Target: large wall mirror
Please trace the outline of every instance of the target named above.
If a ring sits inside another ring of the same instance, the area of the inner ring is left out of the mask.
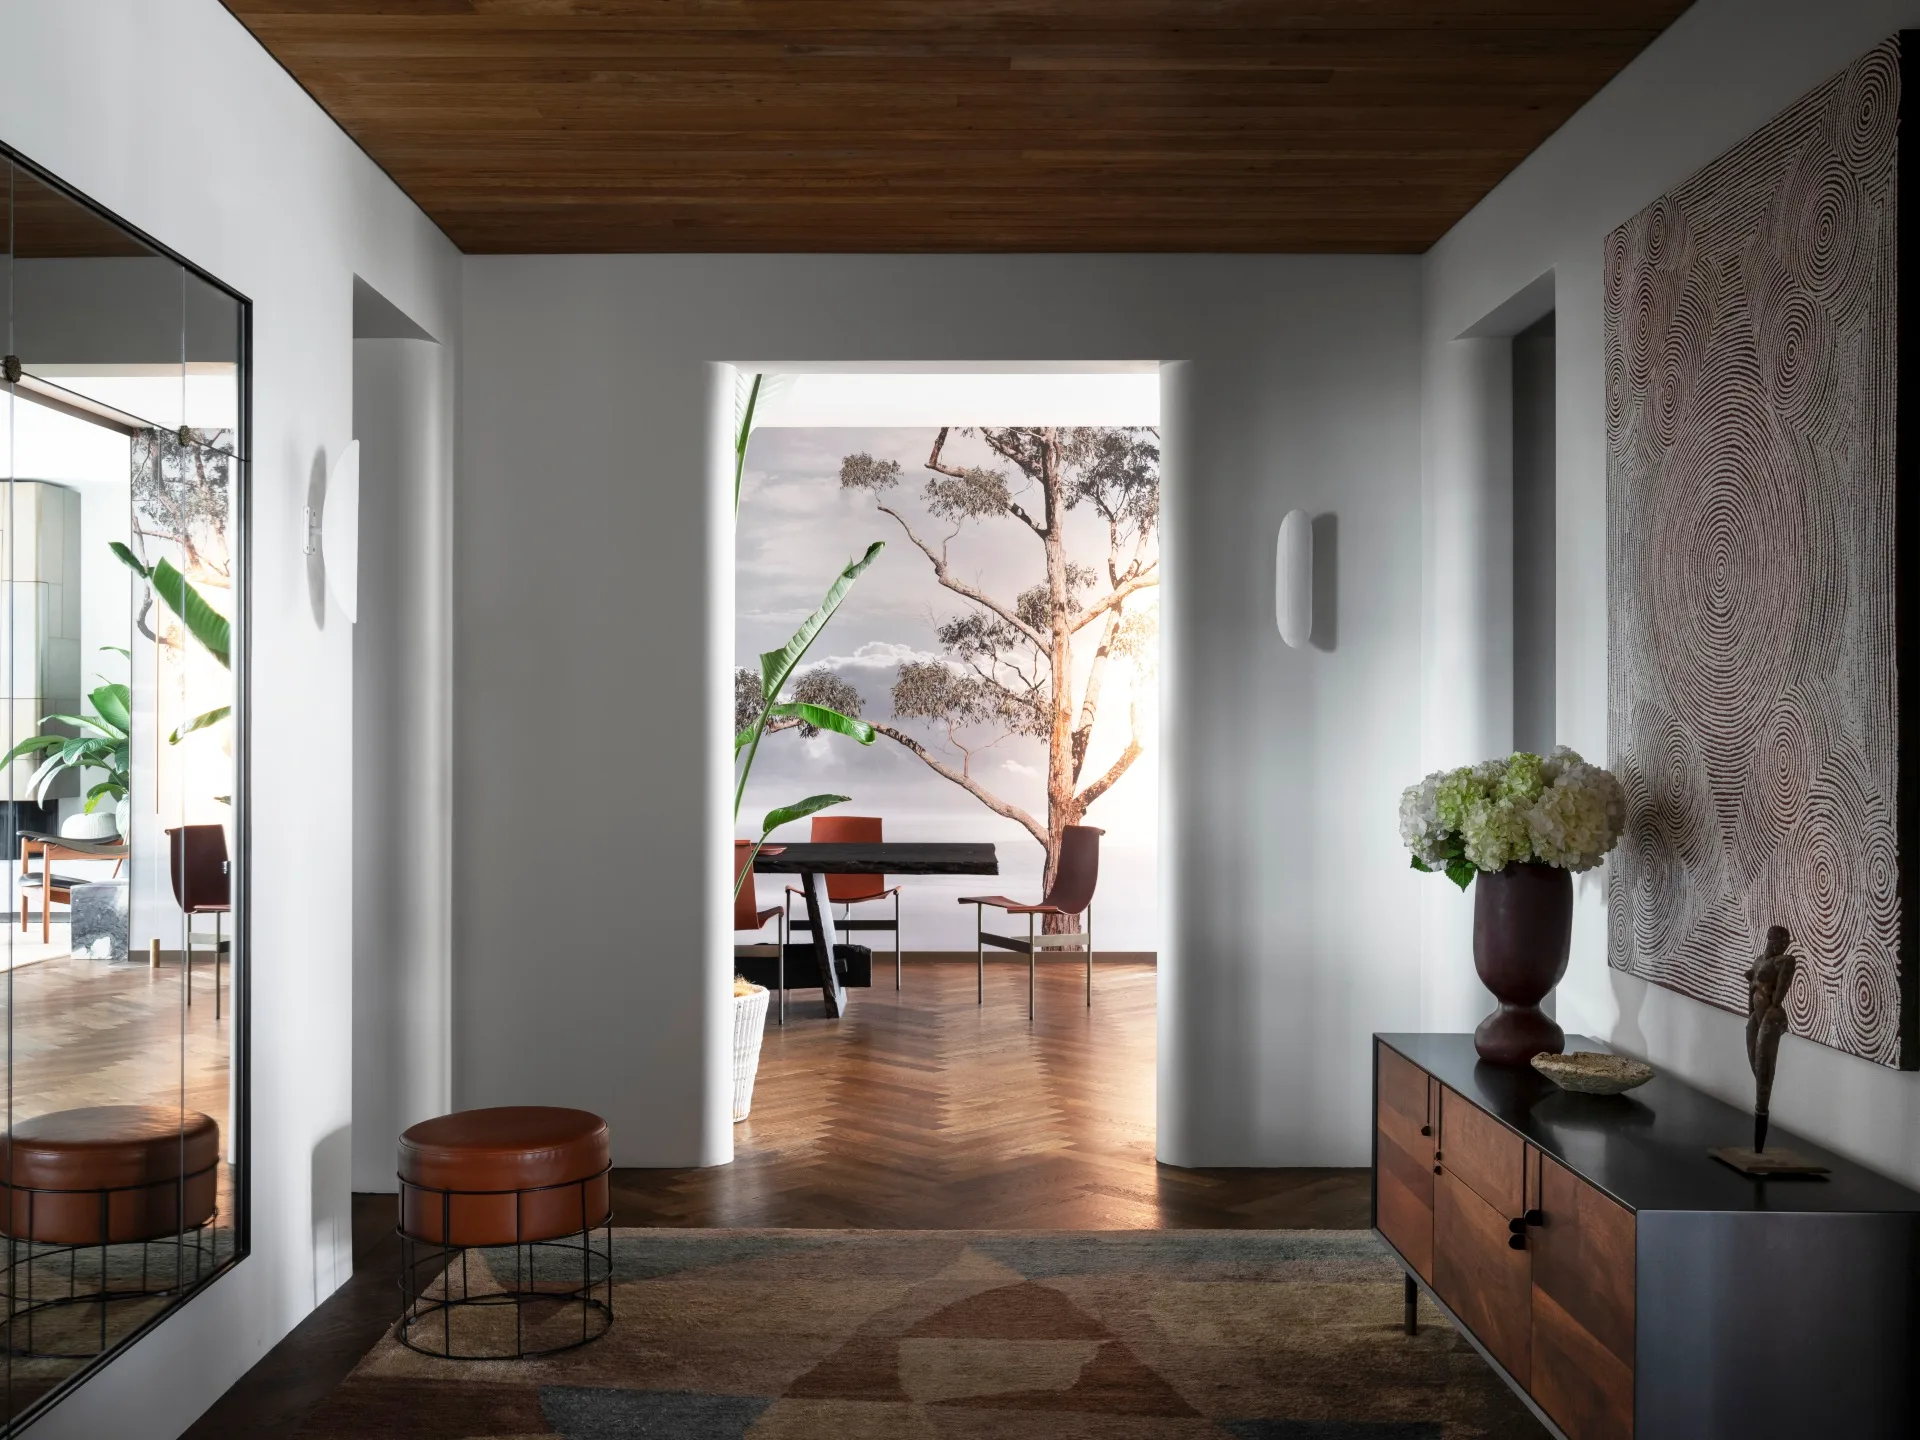
[[[248,308],[244,300],[0,147],[0,236],[5,237],[5,387],[0,393],[0,742],[8,903],[3,946],[6,1128],[0,1156],[0,1230],[4,1235],[6,1406],[0,1434],[10,1434],[247,1252],[245,1043],[247,1010],[245,609]]]

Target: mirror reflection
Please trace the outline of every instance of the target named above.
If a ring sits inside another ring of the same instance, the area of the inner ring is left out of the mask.
[[[17,161],[4,158],[8,322],[0,444],[0,670],[7,688],[0,724],[10,902],[3,948],[8,1113],[0,1158],[0,1228],[3,1232],[8,1429],[240,1254],[239,1052],[246,977],[239,900],[236,743],[244,320],[242,302]]]

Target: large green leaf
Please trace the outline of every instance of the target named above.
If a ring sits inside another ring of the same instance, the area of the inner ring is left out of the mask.
[[[126,786],[116,779],[110,779],[96,784],[88,791],[83,813],[92,814],[101,796],[112,795],[116,799],[128,793]]]
[[[28,782],[27,793],[37,803],[44,802],[46,790],[68,767],[59,750],[50,752]]]
[[[734,491],[734,506],[737,515],[745,461],[753,427],[754,414],[758,401],[764,376],[756,373],[751,381],[735,438],[736,461]]]
[[[764,818],[762,837],[779,827],[838,804],[847,803],[851,797],[831,794],[817,794],[791,805],[770,810]]]
[[[760,657],[763,695],[778,696],[818,635],[837,610],[854,583],[885,547],[885,542],[874,542],[860,559],[848,563],[830,587],[820,606],[806,618],[783,648],[763,653]]]
[[[41,717],[41,723],[60,723],[87,727],[103,736],[111,738],[120,738],[119,734],[113,731],[101,721],[98,717],[54,712]],[[63,742],[72,737],[59,737]]]
[[[116,540],[109,542],[109,550],[124,564],[143,579],[151,579],[151,571],[124,543]]]
[[[196,716],[172,732],[169,738],[169,743],[177,745],[185,736],[207,728],[228,718],[231,712],[231,705],[219,707]]]
[[[826,707],[798,702],[780,702],[768,707],[768,718],[797,718],[805,724],[823,730],[841,734],[867,745],[874,743],[875,733],[872,724]]]
[[[224,666],[231,668],[231,623],[215,609],[169,560],[162,558],[149,568],[121,541],[109,541],[109,548],[128,568],[151,584],[156,594],[183,622],[194,637]]]
[[[50,749],[57,749],[64,745],[67,737],[56,735],[37,735],[22,741],[0,758],[0,766],[6,765],[26,755]]]
[[[150,577],[155,591],[184,623],[191,634],[224,666],[230,667],[231,623],[210,605],[195,587],[167,559],[163,558],[152,567]]]
[[[94,689],[89,696],[99,717],[118,730],[120,736],[129,735],[131,730],[131,691],[126,684],[110,683]]]

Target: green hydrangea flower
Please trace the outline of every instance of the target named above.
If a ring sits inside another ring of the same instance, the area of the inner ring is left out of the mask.
[[[1514,862],[1531,858],[1532,848],[1529,832],[1527,807],[1509,800],[1478,799],[1470,806],[1461,830],[1466,858],[1482,871],[1497,871]]]
[[[1461,767],[1442,775],[1435,793],[1435,807],[1441,825],[1446,831],[1457,832],[1464,830],[1469,810],[1474,804],[1491,798],[1491,788],[1483,776],[1471,767]]]
[[[1529,752],[1515,752],[1507,762],[1496,790],[1496,798],[1529,804],[1539,798],[1547,784],[1542,757]]]

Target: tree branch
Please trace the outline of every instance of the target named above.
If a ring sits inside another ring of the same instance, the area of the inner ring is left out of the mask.
[[[987,610],[1017,629],[1039,648],[1045,650],[1048,645],[1047,637],[1026,624],[1015,611],[952,575],[943,550],[936,550],[918,535],[902,515],[885,504],[877,504],[876,509],[896,520],[911,543],[930,560],[938,583]]]
[[[959,479],[969,479],[969,472],[965,469],[945,464],[941,459],[944,444],[949,432],[949,427],[942,427],[937,435],[925,467],[938,473]],[[1008,511],[1024,523],[1037,534],[1044,537],[1046,530],[1034,522],[1021,506],[1009,499],[1007,503]]]
[[[998,798],[966,774],[941,761],[916,738],[888,724],[876,723],[873,728],[877,734],[885,735],[913,753],[937,773],[964,789],[992,811],[1021,825],[1044,847],[1047,843],[1047,828],[1024,811]]]
[[[1122,582],[1120,587],[1070,622],[1072,632],[1077,633],[1109,611],[1118,612],[1127,598],[1144,589],[1158,587],[1157,560],[1130,579]]]
[[[1097,714],[1104,678],[1113,643],[1120,626],[1123,611],[1115,608],[1110,611],[1087,676],[1079,716],[1071,735],[1070,768],[1069,784],[1078,784],[1086,756],[1090,746],[1091,734]]]
[[[1111,788],[1120,779],[1143,752],[1139,737],[1137,703],[1129,703],[1129,713],[1131,734],[1128,746],[1104,775],[1075,797],[1074,808],[1077,813],[1084,815],[1085,810]]]

